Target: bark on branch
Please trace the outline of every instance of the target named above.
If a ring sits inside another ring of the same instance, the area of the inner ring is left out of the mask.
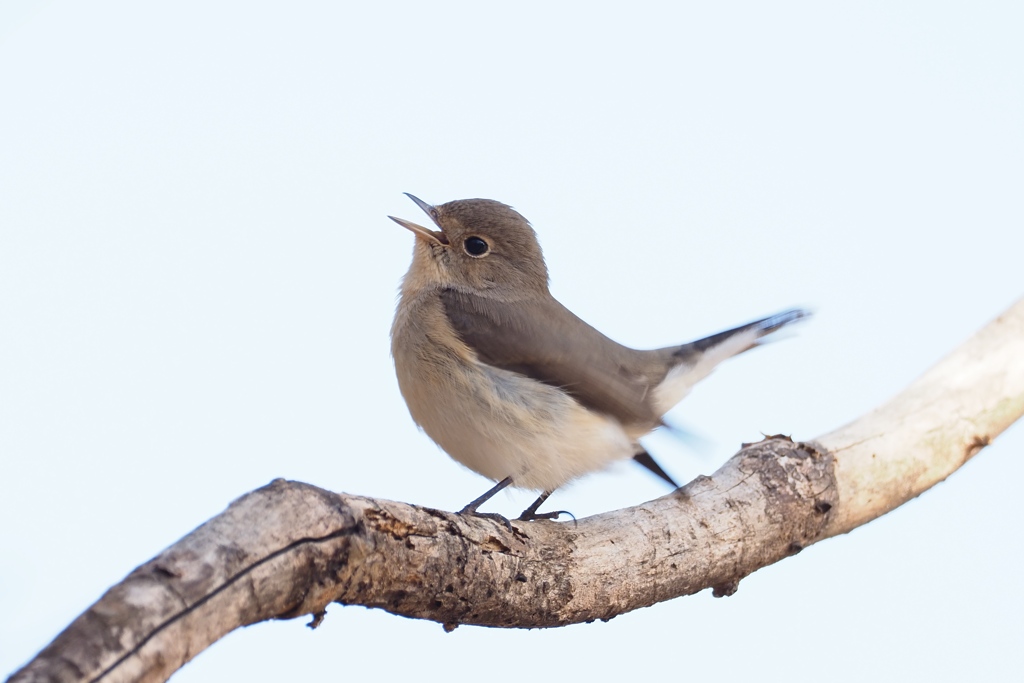
[[[515,523],[513,532],[491,521],[396,502],[332,493],[306,484],[278,480],[235,501],[227,510],[131,573],[76,620],[10,681],[163,681],[195,655],[235,628],[265,620],[322,615],[328,603],[358,604],[453,626],[471,624],[501,627],[550,627],[601,619],[711,587],[718,596],[732,593],[742,578],[817,541],[846,532],[897,507],[947,477],[1024,413],[1024,298],[889,403],[816,441],[803,443],[776,436],[745,447],[711,477],[701,477],[676,492],[641,505],[580,520],[578,525],[546,522]]]

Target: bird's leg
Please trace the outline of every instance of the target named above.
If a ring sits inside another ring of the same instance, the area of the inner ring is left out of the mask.
[[[477,514],[477,509],[496,494],[508,486],[512,483],[512,477],[508,476],[500,481],[494,486],[483,494],[466,505],[463,509],[459,511],[459,514]]]
[[[526,509],[517,519],[517,521],[529,521],[545,519],[552,520],[556,519],[562,514],[568,514],[575,522],[575,518],[570,512],[563,510],[544,513],[536,513],[539,508],[548,498],[552,492],[548,490],[539,496],[537,500]]]
[[[551,493],[549,490],[541,494],[520,516],[517,520],[524,521],[529,521],[537,518],[536,515],[539,508],[547,499]]]
[[[512,477],[508,476],[499,482],[494,486],[483,494],[466,505],[458,514],[467,514],[492,519],[501,522],[507,527],[512,530],[509,520],[503,516],[497,513],[479,513],[477,509],[496,494],[508,486],[512,483]]]
[[[677,490],[679,486],[660,466],[646,450],[642,450],[633,456],[635,461],[665,481]]]

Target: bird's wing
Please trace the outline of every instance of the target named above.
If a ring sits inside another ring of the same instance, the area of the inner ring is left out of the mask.
[[[616,343],[580,319],[550,296],[517,302],[503,302],[447,288],[440,293],[447,317],[462,340],[487,364],[521,374],[546,384],[561,388],[587,407],[614,417],[625,424],[637,424],[651,428],[659,422],[649,395],[652,388],[662,381],[668,368],[665,362],[647,352],[634,350]]]

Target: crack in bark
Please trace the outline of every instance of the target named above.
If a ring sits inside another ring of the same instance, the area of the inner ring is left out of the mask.
[[[138,653],[146,644],[163,631],[200,608],[243,578],[251,577],[251,572],[272,560],[305,545],[321,543],[343,537],[351,533],[352,529],[342,529],[325,536],[313,538],[302,538],[287,545],[250,564],[194,603],[157,625],[138,642],[111,664],[94,677],[89,679],[90,683],[96,683],[102,680],[131,657]]]

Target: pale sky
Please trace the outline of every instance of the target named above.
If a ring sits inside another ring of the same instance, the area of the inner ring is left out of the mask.
[[[510,203],[534,223],[546,255],[556,297],[607,335],[638,347],[682,342],[792,306],[810,306],[817,315],[778,343],[730,362],[702,384],[671,416],[711,444],[702,454],[660,434],[647,441],[656,458],[679,480],[713,472],[742,443],[769,432],[814,439],[884,401],[1024,294],[1024,10],[1020,3],[520,3],[138,2],[0,1],[0,483],[0,675],[20,667],[113,583],[246,492],[281,476],[335,490],[457,510],[491,484],[451,460],[414,427],[397,389],[387,340],[398,284],[410,260],[413,237],[385,217],[422,218],[403,191],[434,203],[482,196]],[[315,633],[301,620],[263,624],[233,633],[181,670],[175,681],[343,679],[502,682],[637,679],[804,681],[1007,680],[1024,669],[1024,543],[1021,539],[1024,429],[1018,424],[946,482],[886,517],[751,576],[726,600],[704,592],[595,624],[540,631],[457,628],[336,604]],[[639,503],[668,492],[655,477],[628,462],[556,493],[549,504],[582,516]],[[521,493],[498,496],[488,507],[514,516],[533,498]]]

